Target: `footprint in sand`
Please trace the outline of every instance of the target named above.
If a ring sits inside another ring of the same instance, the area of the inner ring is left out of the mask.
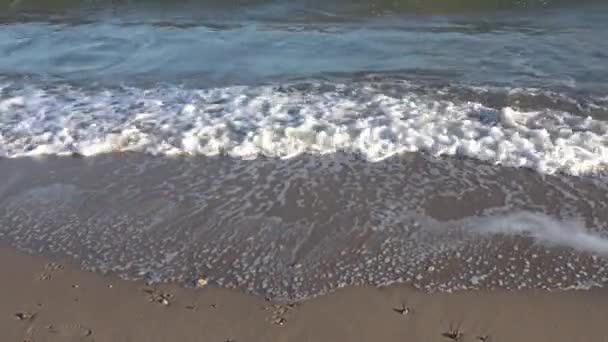
[[[63,265],[53,262],[49,262],[51,263],[46,264],[42,273],[38,275],[37,280],[48,280],[52,279],[53,272],[54,273],[63,270]]]
[[[74,323],[68,323],[66,324],[53,324],[41,329],[37,329],[33,336],[35,341],[39,338],[45,341],[54,341],[77,342],[92,342],[93,331],[89,328],[80,324]]]

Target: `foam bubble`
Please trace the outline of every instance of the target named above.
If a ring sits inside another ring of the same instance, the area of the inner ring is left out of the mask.
[[[350,85],[339,84],[314,84],[278,87],[266,86],[247,87],[243,86],[198,90],[167,86],[153,89],[124,88],[93,91],[66,86],[5,85],[0,101],[0,156],[12,157],[78,153],[86,156],[119,151],[136,151],[160,155],[188,154],[209,156],[223,154],[239,158],[254,158],[260,155],[287,158],[303,153],[324,154],[345,151],[360,153],[373,162],[404,152],[419,151],[437,156],[459,155],[507,166],[531,168],[543,173],[565,172],[576,176],[603,171],[608,163],[608,122],[549,108],[525,112],[511,107],[491,108],[479,102],[440,98],[436,92],[421,93],[402,88],[402,92],[386,90],[361,82]]]
[[[573,248],[580,251],[588,252],[604,256],[608,256],[608,238],[604,237],[585,228],[584,223],[578,220],[557,220],[542,213],[536,212],[521,211],[502,216],[486,218],[482,219],[476,226],[476,230],[482,233],[514,235],[520,235],[530,237],[540,243],[555,245]]]

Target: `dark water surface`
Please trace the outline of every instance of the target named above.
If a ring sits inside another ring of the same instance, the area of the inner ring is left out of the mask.
[[[4,5],[0,35],[0,73],[8,75],[32,75],[94,83],[99,82],[114,84],[139,80],[151,82],[193,82],[199,86],[247,84],[299,78],[331,77],[336,74],[375,73],[437,78],[449,82],[467,82],[481,84],[551,87],[565,87],[606,92],[608,42],[604,33],[608,31],[608,7],[601,2],[541,1],[431,1],[244,1],[236,2],[214,1],[128,1],[122,2],[32,1],[22,0]]]

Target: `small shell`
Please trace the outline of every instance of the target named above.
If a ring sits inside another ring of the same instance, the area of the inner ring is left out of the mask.
[[[208,279],[206,277],[202,276],[198,278],[196,282],[196,286],[199,288],[205,287],[208,283]]]
[[[32,314],[25,312],[19,312],[14,314],[14,316],[19,320],[32,320],[35,315],[36,314]]]
[[[272,319],[271,322],[273,324],[281,326],[285,324],[286,323],[286,319],[282,317],[276,317]]]

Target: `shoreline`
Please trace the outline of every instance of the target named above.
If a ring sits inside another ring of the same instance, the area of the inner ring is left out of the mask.
[[[260,296],[288,300],[307,298],[348,285],[383,285],[401,281],[429,291],[438,290],[565,288],[608,281],[608,270],[604,256],[608,255],[608,241],[602,234],[608,221],[605,199],[607,185],[576,177],[540,176],[530,171],[479,164],[471,160],[435,159],[416,152],[374,164],[344,154],[328,156],[302,156],[287,160],[275,159],[244,161],[227,157],[167,159],[132,153],[86,158],[62,158],[11,160],[2,162],[0,178],[7,180],[0,188],[0,240],[10,246],[38,255],[67,256],[83,269],[117,275],[124,278],[190,284],[203,273],[216,285],[228,288],[240,288]]]
[[[540,341],[608,341],[603,316],[608,309],[608,289],[599,289],[552,292],[537,290],[513,291],[467,291],[451,293],[427,293],[402,284],[380,288],[366,287],[348,287],[298,303],[274,303],[234,290],[207,286],[197,289],[171,284],[148,286],[143,281],[130,281],[80,270],[69,263],[47,257],[26,255],[9,247],[0,247],[0,270],[2,277],[0,328],[5,341],[306,341]]]

